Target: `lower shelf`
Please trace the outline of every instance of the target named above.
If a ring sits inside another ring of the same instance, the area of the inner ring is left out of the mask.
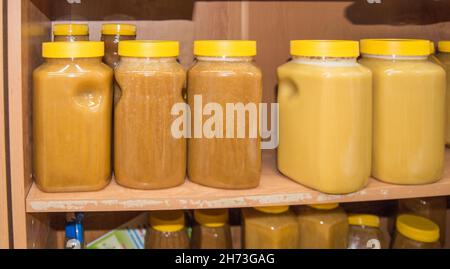
[[[402,199],[406,198],[439,196],[450,195],[450,150],[447,150],[446,167],[443,179],[435,184],[416,186],[404,186],[387,184],[371,179],[370,183],[367,188],[358,192],[346,195],[327,195],[298,184],[280,174],[276,168],[274,154],[263,154],[263,168],[260,187],[250,190],[223,190],[204,187],[188,181],[183,185],[172,189],[152,191],[147,191],[128,189],[120,186],[113,181],[107,188],[98,192],[74,193],[59,193],[55,194],[45,193],[39,190],[36,185],[32,186],[28,194],[26,202],[26,209],[28,213],[51,212],[99,212],[122,211],[144,211],[182,209],[231,208],[262,206],[314,204],[337,202],[341,203],[348,202]]]

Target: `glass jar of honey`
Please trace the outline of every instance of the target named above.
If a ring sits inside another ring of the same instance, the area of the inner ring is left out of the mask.
[[[428,40],[367,39],[361,41],[361,49],[363,56],[360,63],[372,70],[374,77],[374,109],[373,156],[372,175],[379,180],[389,183],[409,185],[433,183],[441,179],[443,173],[445,149],[446,87],[445,72],[442,67],[428,59],[430,52],[430,44]]]
[[[80,42],[56,42],[43,44],[43,55],[45,62],[33,72],[33,176],[39,188],[47,192],[62,192],[93,191],[101,189],[107,185],[111,177],[111,131],[113,98],[112,89],[113,70],[101,62],[104,52],[103,42],[94,42],[82,41]]]

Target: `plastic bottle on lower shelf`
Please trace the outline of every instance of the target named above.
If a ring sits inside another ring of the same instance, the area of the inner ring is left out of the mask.
[[[83,225],[84,215],[83,213],[66,213],[65,240],[65,249],[85,249],[84,233],[84,229]]]

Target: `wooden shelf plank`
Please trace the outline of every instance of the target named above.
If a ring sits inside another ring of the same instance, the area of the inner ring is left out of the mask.
[[[223,190],[204,187],[188,181],[180,187],[165,190],[147,191],[128,189],[120,186],[113,181],[107,188],[98,192],[76,193],[61,193],[51,194],[42,192],[33,184],[27,197],[26,206],[28,212],[71,212],[75,211],[88,212],[133,211],[143,211],[181,209],[230,208],[261,206],[315,204],[334,202],[350,202],[399,199],[418,197],[425,197],[450,195],[450,150],[447,150],[446,166],[444,178],[436,184],[416,186],[405,186],[386,184],[373,179],[364,190],[346,195],[327,195],[300,185],[290,180],[279,173],[276,168],[274,154],[263,154],[263,168],[260,187],[250,190]]]

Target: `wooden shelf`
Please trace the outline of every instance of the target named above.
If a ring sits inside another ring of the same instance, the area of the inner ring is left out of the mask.
[[[75,211],[88,212],[97,211],[101,212],[114,211],[142,211],[180,209],[217,208],[231,208],[260,206],[313,204],[335,202],[348,202],[382,200],[401,199],[406,198],[450,195],[450,150],[447,150],[446,167],[444,179],[434,184],[418,186],[403,186],[387,184],[372,179],[366,189],[352,194],[344,195],[326,195],[293,182],[279,173],[276,168],[274,154],[263,154],[263,168],[260,187],[250,190],[223,190],[204,187],[188,181],[183,185],[172,189],[153,191],[145,191],[128,189],[120,186],[113,181],[108,187],[99,192],[77,193],[65,193],[51,194],[42,192],[33,184],[27,197],[26,206],[28,213],[45,212],[70,212]]]

